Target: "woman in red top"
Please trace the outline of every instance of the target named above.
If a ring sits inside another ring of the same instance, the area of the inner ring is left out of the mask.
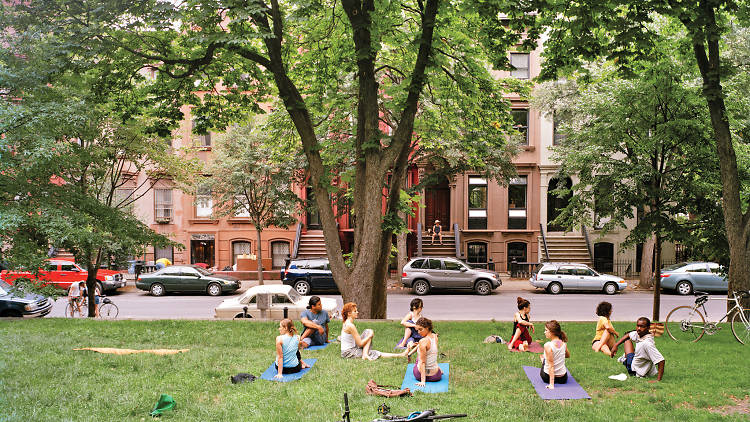
[[[520,297],[517,297],[518,312],[514,315],[513,326],[513,330],[511,340],[508,344],[508,350],[516,349],[520,351],[528,351],[528,345],[532,342],[532,338],[527,328],[531,327],[532,332],[534,332],[534,324],[529,321],[530,305],[529,301]]]

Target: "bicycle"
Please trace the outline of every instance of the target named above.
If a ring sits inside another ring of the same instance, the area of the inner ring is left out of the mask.
[[[382,415],[382,418],[376,418],[370,422],[402,422],[425,421],[430,421],[446,419],[461,418],[467,417],[467,414],[452,414],[438,415],[434,409],[414,412],[407,416],[399,416],[389,415],[390,408],[384,404],[378,407],[378,413]],[[348,398],[348,394],[344,392],[344,412],[342,415],[342,420],[337,422],[351,422]]]
[[[99,306],[98,313],[96,316],[104,319],[115,319],[119,314],[119,308],[107,296],[100,296],[101,302]],[[66,317],[74,318],[81,317],[88,317],[88,301],[86,297],[76,298],[79,306],[73,307],[69,301],[65,310]]]
[[[720,319],[714,322],[707,322],[702,313],[708,314],[705,308],[705,304],[709,299],[708,293],[695,291],[696,297],[694,306],[679,306],[670,311],[666,319],[666,331],[674,341],[685,341],[696,342],[702,338],[704,334],[713,335],[723,327],[717,325],[726,319],[731,315],[731,330],[737,341],[744,345],[750,344],[750,309],[743,309],[740,304],[740,300],[750,296],[750,291],[734,291],[731,297],[726,298],[727,302],[734,302],[734,306]],[[699,311],[698,307],[703,308],[703,313]]]

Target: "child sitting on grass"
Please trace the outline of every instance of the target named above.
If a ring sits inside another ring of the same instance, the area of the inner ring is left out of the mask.
[[[596,352],[600,351],[611,357],[613,348],[619,335],[612,325],[610,319],[612,311],[612,305],[608,302],[604,301],[599,303],[596,309],[596,314],[600,317],[597,323],[595,336],[592,342],[592,350]]]
[[[512,336],[510,341],[508,344],[508,349],[511,350],[516,349],[520,351],[528,351],[528,345],[532,342],[532,338],[528,331],[528,327],[531,327],[532,332],[534,332],[534,323],[529,322],[530,302],[523,298],[517,296],[517,306],[519,311],[514,315]]]
[[[407,313],[401,321],[401,325],[405,327],[404,337],[400,343],[395,347],[399,348],[403,348],[407,347],[409,343],[418,342],[423,338],[418,332],[416,328],[416,321],[423,315],[421,315],[423,308],[423,300],[416,298],[410,302],[410,312]]]

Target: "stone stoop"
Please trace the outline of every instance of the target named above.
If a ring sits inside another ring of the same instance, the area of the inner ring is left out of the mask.
[[[431,244],[431,235],[424,233],[422,235],[422,256],[440,256],[444,257],[446,256],[455,257],[455,238],[454,233],[445,231],[442,240],[442,246],[436,235],[435,244]]]
[[[326,257],[327,255],[324,236],[322,230],[311,230],[306,233],[301,235],[299,243],[297,258],[303,259],[308,258]]]
[[[592,264],[584,236],[567,235],[563,236],[548,236],[546,238],[550,262],[563,262],[580,263],[592,266]],[[538,241],[541,248],[544,248],[542,236],[538,236]]]

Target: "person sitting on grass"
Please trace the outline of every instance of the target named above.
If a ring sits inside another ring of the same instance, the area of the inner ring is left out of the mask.
[[[309,367],[301,358],[299,347],[300,340],[295,327],[293,321],[289,319],[283,319],[279,324],[279,331],[280,335],[276,337],[276,358],[274,365],[278,372],[274,377],[279,379],[283,377],[283,374],[291,374],[300,372],[303,369]]]
[[[423,309],[423,303],[422,299],[416,298],[410,302],[410,312],[407,313],[401,321],[401,325],[405,327],[404,336],[402,340],[397,346],[399,348],[407,347],[409,343],[417,342],[423,338],[418,332],[415,322],[421,317],[421,313]]]
[[[655,340],[653,334],[649,332],[651,321],[646,317],[640,317],[636,323],[636,330],[625,333],[614,346],[611,353],[611,357],[615,354],[619,345],[625,343],[625,354],[618,359],[624,365],[631,376],[645,377],[657,375],[657,379],[648,381],[651,382],[661,381],[663,376],[665,364],[665,359],[655,346]]]
[[[529,321],[530,305],[529,301],[520,297],[517,297],[517,306],[519,311],[514,316],[513,325],[513,329],[510,342],[508,344],[508,349],[511,350],[516,349],[520,351],[528,351],[529,344],[533,341],[531,336],[528,331],[528,327],[531,327],[532,332],[534,332],[534,324]]]
[[[597,323],[595,336],[592,342],[592,350],[596,352],[600,351],[609,356],[612,356],[612,349],[619,334],[614,328],[610,320],[612,309],[611,303],[604,301],[599,303],[596,309],[596,314],[600,317]]]
[[[424,387],[426,382],[436,382],[441,380],[443,374],[437,362],[438,354],[438,336],[433,330],[432,321],[424,317],[420,317],[416,322],[416,329],[422,337],[418,342],[417,351],[418,355],[416,363],[413,370],[414,377],[420,381],[415,384]]]
[[[303,330],[301,336],[300,348],[304,348],[316,345],[323,345],[327,343],[329,331],[328,326],[330,318],[327,311],[323,311],[321,299],[317,296],[312,296],[309,300],[307,308],[301,315],[301,321],[303,325]]]
[[[545,337],[550,340],[544,345],[544,354],[540,356],[542,363],[542,367],[540,371],[540,375],[543,381],[549,385],[545,386],[549,389],[554,389],[555,383],[560,384],[566,384],[568,376],[565,361],[570,355],[567,345],[567,336],[561,329],[560,324],[555,320],[550,320],[545,325]]]
[[[403,357],[407,355],[407,349],[398,354],[381,352],[371,349],[374,332],[372,329],[365,329],[360,336],[353,322],[358,316],[357,304],[350,302],[343,306],[341,314],[344,321],[340,338],[341,344],[341,356],[344,358],[361,358],[364,360],[375,360],[381,357],[387,358],[392,357]]]

